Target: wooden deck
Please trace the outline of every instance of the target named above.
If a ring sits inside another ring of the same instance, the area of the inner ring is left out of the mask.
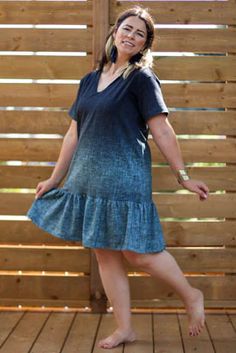
[[[97,314],[74,312],[48,312],[26,311],[2,311],[0,314],[0,353],[98,353],[106,351],[97,347],[97,343],[99,339],[109,334],[115,326],[112,314]],[[197,337],[189,337],[187,331],[187,319],[185,314],[177,312],[167,313],[132,313],[133,325],[137,333],[138,338],[136,342],[131,344],[122,345],[112,350],[112,352],[121,353],[189,353],[193,352],[206,353],[236,353],[236,313],[228,312],[224,311],[223,313],[207,313],[206,318],[206,325],[201,335]]]

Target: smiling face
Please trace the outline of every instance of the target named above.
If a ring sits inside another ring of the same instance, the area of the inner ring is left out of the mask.
[[[147,38],[147,31],[145,23],[143,20],[136,16],[130,16],[123,21],[118,28],[116,32],[113,33],[114,40],[114,44],[116,45],[118,52],[118,56],[126,57],[126,59],[130,59],[131,57],[144,49]]]

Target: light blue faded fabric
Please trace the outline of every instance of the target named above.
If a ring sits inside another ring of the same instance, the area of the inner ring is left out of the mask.
[[[55,188],[47,192],[40,198],[34,201],[27,215],[36,225],[55,236],[68,240],[82,242],[83,247],[134,251],[140,253],[150,253],[163,251],[166,246],[157,209],[152,199],[151,153],[147,142],[148,136],[148,127],[146,123],[149,118],[161,113],[169,114],[168,110],[163,98],[158,78],[151,69],[147,68],[133,71],[125,80],[121,75],[101,92],[97,92],[97,87],[101,71],[93,71],[84,76],[81,82],[76,99],[69,111],[69,115],[78,122],[78,141],[63,188]]]

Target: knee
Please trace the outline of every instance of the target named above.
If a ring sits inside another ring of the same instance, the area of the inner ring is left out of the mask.
[[[143,254],[137,253],[130,251],[123,251],[123,254],[126,259],[132,266],[136,266],[141,268],[145,268],[148,266],[151,261],[151,255],[149,254]]]
[[[122,257],[122,254],[116,251],[109,250],[103,249],[93,249],[93,251],[95,254],[99,266],[105,266],[110,264],[110,265],[115,262],[120,262]]]

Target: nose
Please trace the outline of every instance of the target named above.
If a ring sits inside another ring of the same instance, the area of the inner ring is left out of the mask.
[[[129,38],[134,38],[134,32],[130,31],[127,36]]]

